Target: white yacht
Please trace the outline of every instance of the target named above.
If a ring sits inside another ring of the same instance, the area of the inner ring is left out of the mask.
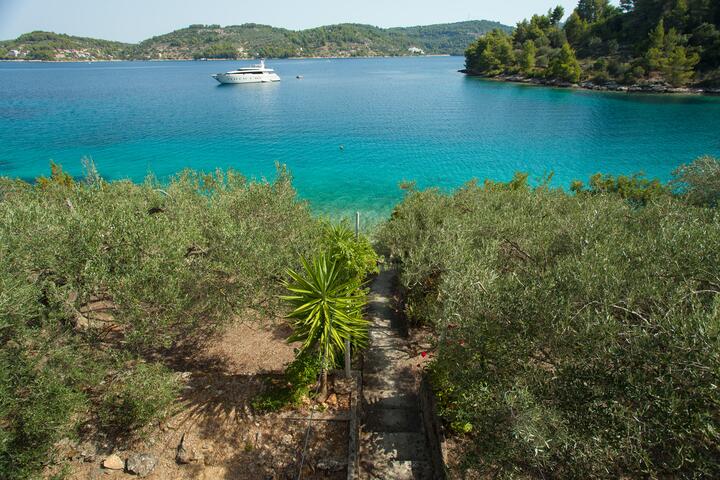
[[[248,67],[243,67],[224,73],[213,74],[212,77],[222,84],[260,83],[263,82],[275,82],[280,81],[280,77],[276,74],[274,70],[265,67],[264,59],[261,59],[260,64],[255,65]]]

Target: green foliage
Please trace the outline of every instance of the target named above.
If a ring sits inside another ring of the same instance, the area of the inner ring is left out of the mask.
[[[695,76],[694,67],[699,63],[699,57],[696,53],[688,54],[686,48],[681,46],[676,46],[668,52],[667,62],[663,69],[663,74],[666,80],[673,86],[681,86],[686,84]]]
[[[302,341],[301,351],[316,351],[325,361],[324,369],[334,364],[338,355],[345,351],[345,340],[350,340],[354,346],[361,348],[366,344],[368,323],[363,317],[363,309],[366,303],[366,294],[357,279],[343,271],[344,267],[334,260],[329,259],[328,254],[322,253],[309,262],[303,258],[303,273],[292,270],[287,271],[291,280],[285,282],[285,286],[291,293],[282,297],[293,309],[288,316],[292,320],[293,332],[288,341]]]
[[[491,76],[503,73],[511,69],[515,62],[515,59],[511,39],[506,33],[500,30],[494,30],[486,35],[477,39],[466,51],[466,67],[471,71]]]
[[[526,74],[530,74],[534,71],[536,63],[537,48],[532,40],[526,40],[523,45],[522,53],[519,62],[520,68],[522,72]]]
[[[720,202],[720,161],[716,158],[708,156],[704,156],[696,160],[690,164],[681,166],[673,172],[674,179],[672,185],[677,192],[682,195],[692,204],[700,206],[717,207]]]
[[[35,182],[40,189],[50,188],[54,185],[66,188],[72,189],[75,184],[74,179],[70,175],[63,171],[62,166],[51,161],[50,164],[51,173],[50,177],[38,177]]]
[[[645,179],[642,174],[637,174],[630,176],[622,176],[603,175],[599,173],[591,177],[589,183],[589,188],[585,189],[582,182],[574,182],[571,186],[572,191],[579,194],[602,195],[613,194],[627,200],[636,205],[645,205],[650,202],[658,200],[667,197],[671,194],[671,188],[662,184],[656,179]]]
[[[252,405],[255,410],[262,412],[272,412],[277,411],[289,405],[297,405],[310,394],[311,386],[316,383],[322,367],[321,359],[316,353],[310,350],[297,351],[295,360],[285,370],[283,383],[271,385],[253,400]]]
[[[646,63],[649,71],[660,71],[665,79],[673,86],[680,86],[685,84],[694,77],[694,67],[699,63],[700,57],[695,53],[688,54],[687,50],[683,44],[683,39],[673,27],[665,34],[664,21],[661,19],[656,28],[651,31],[649,38],[649,47],[645,55]]]
[[[599,21],[608,14],[610,7],[609,0],[579,0],[576,11],[581,19],[590,23]]]
[[[134,58],[198,58],[234,58],[240,54],[244,57],[260,56],[281,58],[295,56],[301,57],[316,56],[407,55],[409,47],[413,46],[421,48],[428,53],[460,54],[467,44],[468,38],[475,38],[495,28],[501,28],[509,32],[510,28],[496,22],[480,21],[469,21],[450,24],[384,29],[368,25],[352,24],[340,24],[295,31],[258,24],[247,24],[222,27],[215,25],[195,25],[146,40],[128,50],[128,55]]]
[[[0,441],[0,478],[11,480],[33,478],[51,452],[52,445],[70,431],[68,419],[82,411],[84,400],[82,394],[66,384],[62,372],[58,372],[51,366],[44,365],[17,344],[4,343],[0,351]]]
[[[579,82],[582,71],[580,65],[575,56],[575,53],[566,41],[562,47],[552,58],[548,67],[547,74],[549,78],[557,79],[573,83]]]
[[[330,260],[336,262],[349,277],[361,282],[365,280],[368,275],[380,272],[377,265],[378,257],[367,237],[361,234],[356,241],[354,232],[345,224],[329,224],[325,225],[321,242],[321,248],[327,255]]]
[[[444,54],[461,55],[470,39],[474,39],[494,29],[510,32],[511,28],[497,22],[480,20],[422,26],[390,28],[380,28],[368,25],[352,24],[331,25],[296,31],[256,24],[233,25],[229,26],[193,24],[188,27],[147,39],[137,44],[130,44],[44,32],[34,32],[22,35],[16,39],[0,43],[0,58],[6,58],[12,48],[23,52],[21,58],[48,60],[56,59],[63,60],[111,59],[175,59],[271,57],[275,58],[320,56],[409,55],[408,47],[418,47],[431,54]]]
[[[607,0],[579,0],[578,6],[560,28],[557,9],[549,11],[546,15],[535,15],[518,23],[512,35],[512,50],[521,53],[514,63],[500,62],[490,49],[483,57],[484,49],[472,43],[466,52],[466,64],[471,72],[491,76],[519,71],[527,75],[527,52],[523,51],[526,41],[532,40],[539,51],[534,74],[543,75],[550,80],[573,82],[583,76],[599,83],[647,84],[663,80],[673,86],[679,87],[694,82],[699,86],[718,86],[720,76],[720,3],[703,0],[676,0],[664,2],[652,0],[622,1],[622,8],[615,7]],[[562,57],[571,58],[565,45],[566,41],[580,62],[552,61]],[[599,70],[593,67],[601,60],[618,68]]]
[[[174,395],[174,380],[168,371],[154,363],[142,363],[141,358],[156,358],[168,349],[201,340],[246,308],[261,309],[272,315],[286,312],[278,296],[283,290],[277,279],[298,263],[298,256],[311,254],[320,246],[315,234],[322,226],[298,200],[288,172],[280,168],[273,183],[250,182],[235,172],[216,172],[209,175],[186,171],[163,185],[150,178],[142,185],[126,181],[106,182],[98,178],[90,162],[87,179],[73,179],[55,164],[50,176],[32,184],[0,177],[0,427],[0,478],[16,479],[33,477],[47,459],[53,443],[64,435],[71,435],[78,424],[100,418],[108,429],[137,429],[160,414]]]
[[[36,60],[52,60],[61,59],[65,60],[122,58],[124,50],[130,46],[123,43],[82,37],[78,37],[50,32],[35,31],[20,36],[16,39],[4,42],[3,48],[6,53],[0,52],[0,58],[7,57],[9,50],[17,50],[22,53],[18,58]]]
[[[573,12],[565,23],[564,28],[568,41],[572,44],[579,44],[584,39],[589,27],[587,21],[581,18],[577,11],[573,11]]]
[[[408,313],[436,326],[438,342],[430,369],[441,416],[463,438],[456,478],[717,478],[720,474],[717,454],[720,443],[720,420],[718,416],[720,367],[720,211],[693,207],[678,198],[661,195],[641,208],[614,192],[618,182],[604,194],[571,195],[547,188],[504,188],[494,183],[483,185],[470,184],[450,195],[434,191],[410,191],[378,234],[379,240],[399,262]]]
[[[103,394],[98,414],[101,425],[108,430],[118,433],[129,433],[148,424],[151,420],[159,418],[168,411],[169,407],[176,397],[179,390],[177,380],[173,373],[160,364],[149,364],[141,363],[131,370],[117,374],[111,380],[109,386]]]
[[[206,58],[219,59],[223,58],[228,59],[235,59],[240,56],[240,52],[232,44],[226,43],[212,44],[204,50],[193,54],[194,58]]]

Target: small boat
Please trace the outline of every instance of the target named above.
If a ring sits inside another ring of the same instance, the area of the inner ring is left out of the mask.
[[[227,72],[210,75],[215,79],[222,84],[260,83],[269,82],[275,82],[280,81],[280,77],[276,74],[274,70],[266,67],[262,58],[259,64],[248,67],[243,67]]]

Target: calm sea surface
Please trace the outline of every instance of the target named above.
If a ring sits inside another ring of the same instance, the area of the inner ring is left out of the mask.
[[[527,171],[537,177],[553,171],[555,185],[567,186],[572,179],[585,179],[597,171],[617,174],[641,171],[666,180],[676,166],[703,154],[720,155],[720,98],[634,95],[565,90],[498,83],[463,76],[455,71],[463,67],[463,57],[319,60],[275,60],[267,62],[284,78],[281,83],[219,86],[209,75],[251,62],[147,62],[67,64],[0,63],[0,175],[30,179],[47,172],[51,158],[73,174],[81,174],[81,157],[91,155],[104,177],[140,180],[150,171],[163,178],[187,167],[205,170],[233,167],[252,177],[273,177],[275,161],[287,164],[295,176],[297,190],[318,210],[340,215],[358,209],[375,215],[387,213],[403,194],[396,185],[403,180],[416,180],[420,186],[455,187],[474,177],[508,180],[516,170]]]

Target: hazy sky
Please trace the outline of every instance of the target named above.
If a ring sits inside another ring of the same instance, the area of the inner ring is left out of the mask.
[[[564,6],[568,14],[576,4],[577,0],[306,0],[53,0],[0,0],[0,39],[9,39],[31,30],[46,30],[77,35],[133,42],[195,23],[230,25],[251,22],[296,29],[343,22],[366,23],[384,27],[452,22],[473,19],[497,20],[510,25],[535,13],[545,13],[550,7],[560,4]]]

